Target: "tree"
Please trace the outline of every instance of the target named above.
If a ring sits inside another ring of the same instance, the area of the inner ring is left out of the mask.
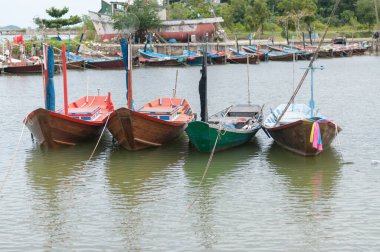
[[[112,18],[114,21],[114,29],[116,29],[120,32],[131,32],[135,31],[137,37],[143,40],[146,33],[149,30],[157,28],[160,26],[161,22],[158,16],[158,3],[154,0],[134,0],[133,5],[127,6],[124,12],[119,12],[115,14]]]
[[[231,6],[227,3],[222,3],[224,4],[221,4],[215,9],[216,13],[217,16],[221,16],[222,17],[224,21],[223,26],[228,28],[228,29],[232,30],[234,25],[234,18]]]
[[[245,16],[245,22],[248,26],[249,30],[251,30],[255,28],[258,31],[261,26],[261,30],[263,34],[263,25],[266,20],[270,17],[270,13],[266,0],[255,0],[252,5],[248,6],[247,9]]]
[[[311,21],[315,18],[315,14],[317,9],[316,3],[312,0],[282,0],[278,6],[281,12],[282,16],[283,23],[285,23],[286,28],[290,27],[290,29],[294,27],[297,32],[299,37],[299,33],[301,29],[301,21],[305,21],[305,18],[309,23],[309,27]]]
[[[87,40],[94,40],[96,35],[96,31],[93,23],[91,19],[88,15],[83,15],[82,18],[83,25],[82,28],[83,32],[85,32],[85,36]]]
[[[368,25],[368,30],[371,31],[371,29],[376,20],[376,18],[374,4],[373,0],[358,0],[356,8],[356,11],[359,22],[363,23]]]
[[[177,2],[169,5],[167,9],[168,11],[168,18],[171,19],[175,20],[178,19],[187,19],[192,18],[193,14],[193,12],[185,3]]]
[[[55,28],[58,32],[62,27],[67,26],[74,25],[82,22],[81,18],[77,15],[71,16],[68,18],[63,18],[64,15],[68,13],[69,9],[68,7],[63,7],[65,8],[60,9],[53,7],[50,8],[46,10],[46,12],[52,19],[46,19],[36,18],[34,19],[34,23],[40,27],[38,28]]]

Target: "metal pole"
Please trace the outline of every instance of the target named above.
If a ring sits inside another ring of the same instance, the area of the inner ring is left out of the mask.
[[[310,100],[309,105],[311,109],[311,117],[315,116],[314,115],[314,106],[315,108],[314,95],[313,87],[314,79],[313,81],[314,68],[312,65],[310,68],[311,72],[310,70],[311,78],[311,96]]]

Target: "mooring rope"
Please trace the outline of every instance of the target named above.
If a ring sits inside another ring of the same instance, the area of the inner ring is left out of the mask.
[[[1,195],[4,186],[6,182],[10,175],[15,163],[16,156],[18,152],[19,148],[21,142],[25,127],[25,123],[23,123],[23,126],[21,134],[19,138],[17,146],[14,154],[11,161],[11,165],[9,167],[3,181],[2,182],[0,188],[0,193]]]
[[[215,152],[218,141],[221,135],[222,130],[222,126],[220,123],[217,136],[215,140],[213,148],[209,158],[205,169],[199,184],[197,189],[199,190],[206,176],[207,172],[209,168]],[[199,196],[199,192],[194,199],[188,207],[189,210],[198,198]]]
[[[92,158],[98,146],[103,135],[107,125],[110,117],[110,113],[108,111],[107,119],[105,124],[102,130],[101,135],[100,135],[96,145],[95,146],[95,147],[88,160],[86,161],[90,161]]]

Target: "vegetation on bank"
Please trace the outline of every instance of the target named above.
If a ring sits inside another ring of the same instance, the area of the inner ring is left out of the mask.
[[[287,33],[290,40],[302,40],[302,34],[319,33],[323,31],[334,4],[336,0],[227,0],[220,4],[215,4],[202,0],[172,0],[165,6],[168,19],[188,19],[203,18],[219,16],[223,17],[224,21],[221,25],[228,38],[233,40],[235,36],[241,39],[248,39],[252,32],[254,39],[265,39],[272,38],[276,41],[284,40]],[[377,29],[376,25],[375,0],[341,0],[331,22],[327,39],[340,35],[350,38],[367,38],[372,36],[373,31]],[[122,32],[133,32],[143,41],[147,31],[157,29],[160,24],[158,13],[161,7],[157,4],[156,0],[135,0],[133,5],[129,6],[125,12],[121,12],[113,16],[115,23],[115,28]],[[68,13],[68,8],[59,9],[52,7],[46,11],[53,19],[34,19],[41,29],[51,28],[60,31],[74,29],[80,33],[84,32],[86,40],[97,41],[95,28],[89,17],[85,15],[80,18],[74,15],[66,19],[62,17]],[[81,26],[73,27],[69,25],[82,21]],[[380,12],[380,4],[376,4]]]
[[[220,16],[224,18],[224,22],[222,25],[227,34],[243,34],[251,32],[264,35],[279,34],[284,38],[286,32],[293,33],[299,37],[302,31],[306,33],[311,32],[318,32],[324,29],[325,25],[335,3],[335,0],[230,0],[220,4],[212,4],[203,0],[189,0],[185,1],[173,1],[167,7],[168,13],[168,17],[174,19],[181,19]],[[375,28],[376,18],[374,0],[341,0],[337,10],[331,21],[331,30],[339,31],[349,37],[369,37]],[[377,6],[380,12],[379,3]]]

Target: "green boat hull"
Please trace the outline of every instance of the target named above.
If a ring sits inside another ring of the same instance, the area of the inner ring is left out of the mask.
[[[190,122],[185,130],[191,142],[199,151],[204,152],[212,152],[216,139],[218,135],[218,128],[213,128],[207,123],[199,121]],[[231,130],[223,128],[220,133],[220,135],[215,148],[215,151],[219,151],[224,150],[241,145],[251,140],[260,128],[259,127],[252,130],[242,131]]]

